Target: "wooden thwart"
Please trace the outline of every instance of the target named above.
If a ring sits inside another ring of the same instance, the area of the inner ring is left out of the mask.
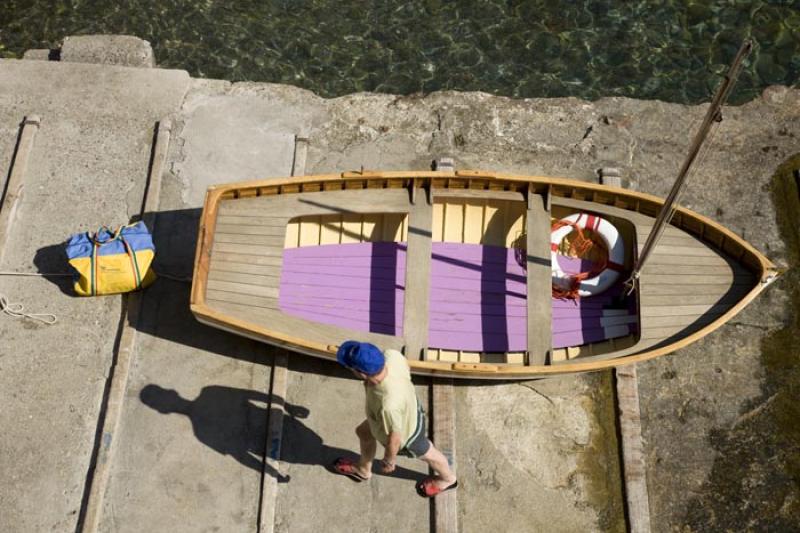
[[[547,197],[529,191],[526,228],[527,242],[527,341],[529,365],[544,365],[549,358],[552,348],[551,320],[552,312],[551,303],[550,215]]]
[[[405,357],[414,360],[424,358],[424,351],[428,346],[429,302],[430,277],[432,253],[432,222],[433,218],[432,207],[423,191],[416,195],[416,202],[411,205],[409,212],[408,235],[408,245],[406,263],[405,306],[403,329],[405,340]]]

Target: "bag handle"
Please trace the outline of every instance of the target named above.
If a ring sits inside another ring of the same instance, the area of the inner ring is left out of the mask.
[[[117,236],[114,238],[119,238],[123,244],[129,257],[131,261],[132,267],[132,271],[134,278],[135,286],[134,290],[138,290],[141,286],[142,282],[141,275],[136,255],[128,242],[125,238],[121,233],[123,227],[121,227],[118,232]]]
[[[90,293],[91,297],[96,295],[97,278],[97,252],[99,248],[100,244],[96,241],[92,241],[92,252],[90,264]]]
[[[93,246],[91,260],[90,291],[91,297],[96,295],[98,268],[98,262],[97,257],[98,251],[101,246],[117,240],[121,241],[131,262],[132,270],[132,274],[134,278],[135,290],[141,289],[142,281],[141,274],[136,256],[132,248],[121,232],[124,228],[134,226],[135,224],[129,225],[121,225],[116,231],[112,231],[108,226],[101,226],[94,235],[86,233]],[[112,237],[101,242],[97,237],[104,228]]]

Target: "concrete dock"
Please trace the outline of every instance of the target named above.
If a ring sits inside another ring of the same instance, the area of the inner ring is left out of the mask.
[[[127,299],[117,296],[81,299],[71,296],[67,278],[0,276],[0,293],[32,313],[53,313],[59,321],[51,326],[0,314],[0,530],[17,532],[82,530],[98,449],[113,448],[96,525],[100,531],[406,531],[432,529],[432,506],[414,493],[414,481],[426,473],[422,463],[403,459],[400,474],[359,484],[329,473],[324,466],[337,456],[357,453],[356,426],[363,410],[361,385],[334,364],[290,354],[281,455],[277,470],[264,466],[273,348],[197,324],[188,309],[189,284],[165,277],[143,293],[138,320],[121,313]],[[171,122],[171,136],[154,216],[159,269],[177,278],[191,276],[197,221],[208,184],[292,174],[298,137],[306,144],[305,174],[357,169],[426,169],[435,156],[450,155],[459,167],[596,180],[598,167],[619,167],[628,187],[665,196],[706,107],[612,98],[591,102],[574,99],[513,100],[480,93],[439,92],[425,97],[361,94],[326,100],[304,90],[282,85],[191,79],[187,72],[154,68],[29,59],[0,61],[0,184],[5,185],[24,117],[36,114],[41,120],[24,177],[24,189],[0,265],[0,272],[65,273],[63,242],[73,233],[124,223],[139,212],[145,195],[157,122]],[[775,284],[725,327],[681,352],[637,366],[652,531],[713,531],[739,527],[785,529],[800,520],[800,488],[789,480],[800,443],[767,435],[782,432],[780,405],[795,382],[775,375],[798,373],[797,352],[776,366],[764,347],[771,336],[791,326],[796,296],[789,277]],[[627,524],[610,372],[517,383],[456,383],[455,392],[456,441],[458,445],[458,530],[463,531],[625,531]],[[693,177],[681,203],[726,225],[778,262],[790,264],[793,251],[779,228],[771,189],[775,170],[800,150],[800,91],[772,86],[760,99],[727,110],[706,160]],[[116,430],[108,439],[101,433],[120,330],[136,330]],[[277,479],[273,501],[264,501],[264,478]],[[274,505],[274,523],[260,523],[263,505]],[[418,379],[420,394],[426,398],[429,381]]]

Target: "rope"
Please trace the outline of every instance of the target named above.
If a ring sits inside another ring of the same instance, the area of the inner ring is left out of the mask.
[[[6,272],[0,271],[0,275],[15,276],[28,276],[51,277],[70,277],[74,274],[66,273],[39,273],[17,272]]]
[[[57,316],[51,313],[25,313],[23,304],[9,301],[8,297],[0,292],[0,312],[13,318],[26,318],[38,321],[48,325],[55,325],[58,321]],[[0,276],[16,276],[39,277],[73,277],[72,273],[38,273],[22,272],[0,271]],[[175,281],[189,283],[192,281],[192,277],[183,277],[157,272],[157,276]]]
[[[577,233],[577,237],[570,240],[568,247],[567,253],[574,257],[585,257],[588,252],[596,247],[601,252],[599,260],[593,261],[593,266],[591,270],[570,276],[568,288],[564,288],[553,285],[552,290],[552,297],[559,299],[564,299],[577,300],[579,297],[579,292],[580,284],[583,280],[588,279],[600,274],[608,265],[608,259],[609,255],[605,243],[601,241],[596,241],[585,235],[581,227],[574,223],[560,220],[555,222],[551,226],[551,233],[565,226],[571,226]]]
[[[4,294],[0,293],[0,311],[13,318],[27,318],[39,321],[48,325],[52,325],[58,322],[56,315],[48,313],[24,313],[24,306],[20,303],[11,303]]]

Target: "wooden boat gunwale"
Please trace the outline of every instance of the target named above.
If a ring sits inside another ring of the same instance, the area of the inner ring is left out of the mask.
[[[434,171],[414,172],[395,171],[391,172],[354,172],[241,182],[212,187],[208,190],[199,228],[190,308],[200,321],[238,334],[284,346],[290,350],[331,359],[336,350],[333,346],[286,334],[215,311],[206,302],[205,297],[216,217],[221,200],[225,199],[333,190],[399,188],[408,187],[411,194],[429,194],[430,189],[450,191],[455,194],[459,191],[515,191],[521,193],[520,198],[531,188],[535,192],[562,198],[573,198],[616,207],[653,217],[665,200],[649,194],[565,178],[518,175],[477,171]],[[720,327],[754,299],[779,273],[775,265],[745,240],[723,226],[704,216],[679,206],[672,224],[708,246],[723,252],[754,273],[757,278],[754,287],[723,314],[700,329],[664,346],[625,356],[593,360],[584,358],[547,365],[513,365],[509,364],[452,362],[409,359],[412,372],[425,374],[467,378],[516,379],[538,376],[597,370],[651,359],[675,351],[707,335]],[[716,232],[719,244],[708,239]]]

